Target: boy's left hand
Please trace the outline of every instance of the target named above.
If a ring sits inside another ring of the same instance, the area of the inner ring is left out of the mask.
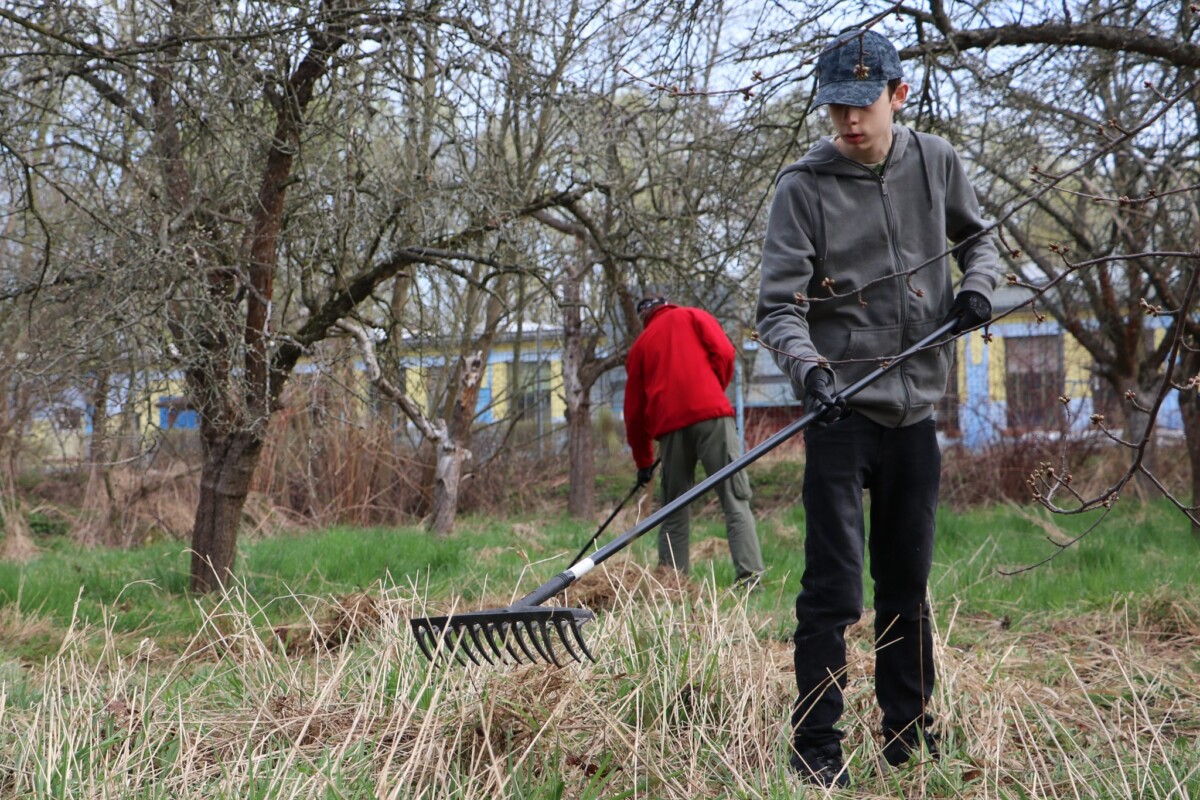
[[[972,290],[964,290],[955,297],[949,313],[943,321],[944,324],[958,318],[954,333],[977,327],[989,321],[992,316],[992,307],[990,301],[980,293]]]

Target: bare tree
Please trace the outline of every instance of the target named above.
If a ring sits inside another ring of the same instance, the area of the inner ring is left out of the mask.
[[[18,75],[6,98],[20,108],[32,108],[35,91],[69,90],[72,100],[50,107],[61,147],[87,166],[98,156],[128,178],[124,217],[111,215],[101,186],[59,178],[53,187],[127,242],[128,259],[108,288],[140,297],[164,313],[141,320],[150,328],[160,324],[161,355],[181,369],[200,415],[204,458],[193,538],[192,589],[211,590],[227,578],[235,560],[238,522],[271,418],[297,362],[314,351],[338,322],[400,274],[419,281],[421,267],[471,277],[461,263],[504,270],[488,253],[489,237],[512,222],[558,201],[553,197],[456,190],[471,154],[453,146],[462,134],[452,131],[430,147],[440,158],[367,173],[386,148],[366,134],[389,130],[388,121],[406,113],[401,53],[412,51],[437,63],[440,76],[477,68],[463,53],[496,54],[504,45],[466,16],[443,17],[424,8],[313,3],[284,8],[256,4],[227,8],[185,4],[109,14],[91,5],[64,3],[48,10],[11,3],[4,8]],[[438,92],[435,103],[448,120],[457,120],[448,93]],[[65,266],[61,284],[78,283],[85,273]],[[45,139],[22,142],[35,164]]]

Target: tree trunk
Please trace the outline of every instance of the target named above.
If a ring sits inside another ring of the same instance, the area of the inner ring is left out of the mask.
[[[236,556],[238,525],[263,443],[259,435],[249,432],[221,433],[209,431],[205,435],[204,461],[201,476],[199,500],[192,537],[191,591],[208,592],[226,584],[233,568]]]
[[[470,451],[459,447],[452,441],[445,441],[437,445],[437,460],[435,471],[432,511],[427,528],[436,535],[446,535],[452,532],[455,525],[459,499],[459,491],[462,479],[462,465],[470,456]]]
[[[569,477],[568,512],[574,518],[590,518],[594,512],[595,498],[595,471],[593,437],[590,410],[590,387],[582,375],[584,359],[578,305],[567,305],[565,309],[563,375],[566,399],[566,413],[568,429]]]
[[[584,398],[573,409],[569,404],[567,411],[568,432],[569,474],[568,513],[574,518],[588,518],[593,515],[595,506],[595,465],[593,435],[590,412],[590,402],[584,393]]]
[[[446,438],[437,443],[437,453],[433,485],[433,497],[431,514],[428,525],[429,530],[438,535],[445,535],[453,531],[459,503],[460,485],[463,478],[463,465],[471,456],[470,445],[474,411],[481,387],[484,363],[482,350],[463,357],[453,415]]]
[[[571,271],[563,286],[563,375],[568,433],[569,475],[568,514],[575,518],[589,518],[594,514],[595,500],[595,470],[593,436],[590,411],[590,382],[584,374],[587,357],[584,344],[581,293],[581,283],[586,273],[586,251],[581,242],[580,269]]]
[[[109,448],[109,417],[107,412],[109,399],[109,374],[101,369],[92,388],[91,402],[92,410],[92,432],[88,451],[89,467],[88,481],[85,488],[81,517],[74,536],[82,544],[89,547],[99,544],[118,544],[119,532],[114,530],[116,506],[112,484]]]

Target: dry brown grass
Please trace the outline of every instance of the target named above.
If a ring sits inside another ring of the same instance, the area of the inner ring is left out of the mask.
[[[0,684],[0,718],[7,765],[0,770],[0,795],[80,797],[164,797],[596,798],[774,798],[807,796],[786,769],[786,721],[793,696],[790,644],[766,635],[779,627],[772,614],[752,613],[736,595],[704,581],[670,580],[630,562],[609,561],[574,589],[575,598],[603,607],[587,635],[599,662],[563,667],[518,665],[472,668],[425,662],[408,632],[408,618],[429,612],[425,598],[394,588],[310,603],[309,625],[290,634],[310,644],[289,651],[276,631],[255,628],[246,596],[233,591],[218,602],[184,654],[173,657],[148,647],[129,652],[108,630],[75,629],[48,663],[26,670],[18,695],[38,699],[14,704],[11,676]],[[1187,798],[1198,782],[1195,742],[1200,735],[1198,610],[1166,594],[1139,609],[1117,603],[1106,613],[1056,618],[1019,630],[1004,620],[949,611],[938,635],[936,711],[945,745],[944,761],[893,772],[880,762],[868,618],[852,629],[845,740],[857,797]]]

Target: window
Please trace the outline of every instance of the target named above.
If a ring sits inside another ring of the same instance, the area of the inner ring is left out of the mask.
[[[68,406],[59,406],[53,410],[54,426],[60,430],[67,431],[77,431],[84,427],[84,409]]]
[[[535,421],[543,427],[551,422],[551,371],[549,362],[509,362],[508,384],[512,404],[510,413],[523,419]]]
[[[160,399],[157,404],[159,411],[159,426],[165,430],[195,430],[199,428],[199,416],[197,411],[185,397],[174,396]]]
[[[1005,338],[1007,425],[1013,433],[1035,430],[1057,430],[1061,428],[1063,406],[1058,400],[1062,393],[1064,376],[1061,339],[1058,335]]]

